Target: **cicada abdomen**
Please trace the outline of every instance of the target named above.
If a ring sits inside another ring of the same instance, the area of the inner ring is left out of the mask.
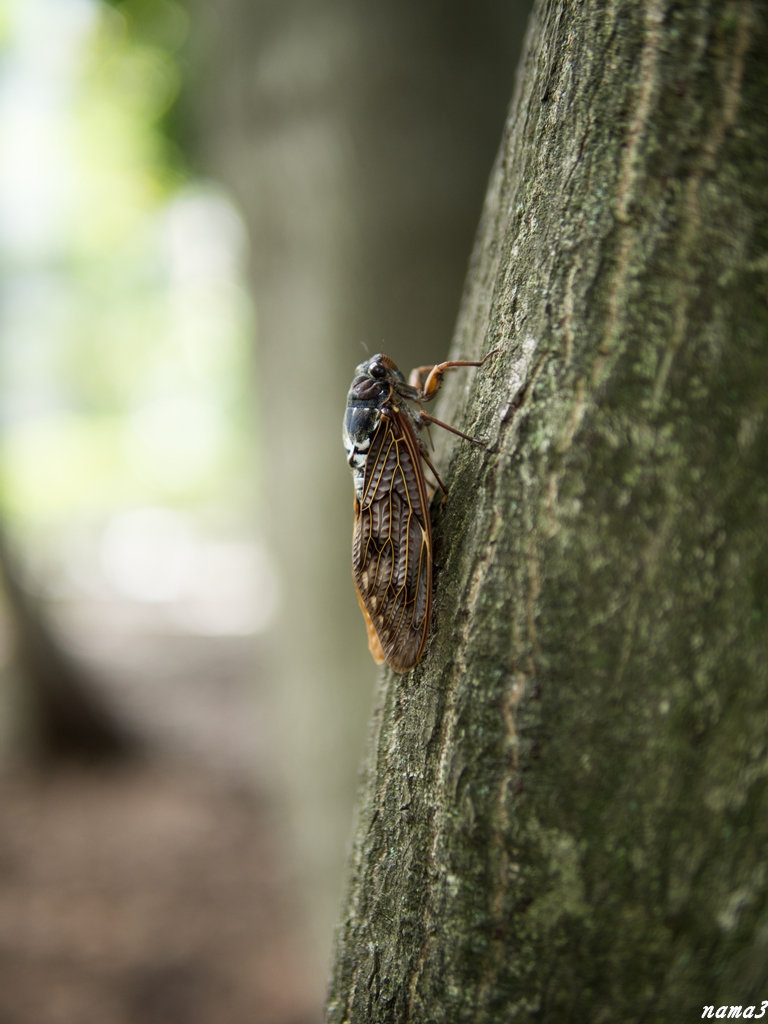
[[[353,550],[353,576],[368,632],[369,647],[377,664],[385,661],[397,672],[406,672],[415,666],[423,654],[429,631],[432,602],[432,538],[427,489],[421,460],[426,461],[442,487],[418,434],[424,422],[434,422],[467,437],[421,411],[415,412],[407,403],[428,401],[437,394],[446,368],[483,365],[477,362],[453,362],[415,369],[408,384],[394,362],[380,353],[358,366],[348,396],[343,437],[355,486]],[[430,372],[424,387],[419,384],[422,374]]]

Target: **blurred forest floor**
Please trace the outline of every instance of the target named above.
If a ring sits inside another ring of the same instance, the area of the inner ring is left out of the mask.
[[[161,629],[103,605],[68,605],[59,609],[59,622],[72,650],[100,681],[104,693],[146,745],[146,752],[120,764],[95,766],[17,767],[0,777],[0,1024],[295,1024],[319,1020],[320,1009],[310,976],[295,890],[270,804],[258,789],[259,686],[253,682],[259,640],[248,637],[196,637]]]

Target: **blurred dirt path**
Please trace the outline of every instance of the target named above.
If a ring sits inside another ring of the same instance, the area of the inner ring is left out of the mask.
[[[136,765],[92,770],[69,768],[46,776],[17,773],[0,778],[0,1024],[310,1024],[321,1019],[316,992],[311,991],[291,881],[285,871],[267,805],[251,792],[238,791],[229,775],[161,760]]]

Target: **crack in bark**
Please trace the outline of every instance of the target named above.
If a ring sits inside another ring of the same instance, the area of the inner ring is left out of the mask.
[[[615,356],[623,305],[626,300],[626,281],[636,234],[629,213],[630,205],[635,194],[641,143],[648,133],[648,118],[652,100],[658,85],[658,65],[662,25],[666,6],[663,0],[652,0],[646,8],[645,25],[646,36],[641,57],[639,93],[628,131],[621,168],[619,174],[615,208],[619,229],[618,253],[608,303],[608,315],[603,336],[592,370],[592,383],[596,387],[605,379],[604,369],[610,357]]]
[[[572,410],[562,437],[556,448],[556,464],[549,472],[546,483],[545,519],[544,536],[551,539],[557,534],[559,527],[557,516],[557,506],[560,481],[564,472],[564,456],[571,446],[585,414],[587,405],[586,380],[581,376],[574,385],[575,395]]]
[[[685,339],[688,322],[688,312],[698,274],[693,257],[694,247],[701,223],[700,191],[705,175],[712,173],[719,150],[725,140],[726,132],[735,123],[740,101],[740,91],[744,70],[744,58],[750,42],[749,29],[753,21],[752,4],[745,2],[729,4],[726,13],[735,12],[737,29],[730,61],[723,59],[719,62],[723,92],[721,116],[715,120],[710,133],[703,146],[701,156],[687,181],[683,206],[686,216],[685,225],[680,244],[681,267],[685,268],[682,284],[674,311],[672,337],[662,357],[652,393],[651,408],[655,413],[660,409],[662,396],[668,380],[674,358]]]
[[[648,131],[648,115],[659,81],[657,72],[661,38],[661,29],[666,15],[667,5],[663,0],[654,0],[646,7],[645,24],[646,37],[641,56],[640,81],[638,100],[629,126],[622,165],[618,181],[616,205],[616,217],[622,224],[629,222],[629,207],[635,193],[641,143]]]
[[[563,306],[563,314],[560,325],[565,341],[563,358],[565,367],[569,367],[572,359],[575,336],[573,328],[574,308],[574,283],[576,274],[581,266],[579,259],[575,257],[567,278]]]

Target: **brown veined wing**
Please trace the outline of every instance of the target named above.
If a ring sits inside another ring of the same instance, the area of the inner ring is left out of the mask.
[[[416,435],[410,423],[400,411],[389,409],[381,415],[366,461],[362,498],[355,500],[355,525],[353,543],[353,573],[361,605],[365,614],[371,652],[379,664],[385,659],[398,672],[409,671],[418,661],[425,646],[431,618],[432,562],[431,528],[426,489]]]

